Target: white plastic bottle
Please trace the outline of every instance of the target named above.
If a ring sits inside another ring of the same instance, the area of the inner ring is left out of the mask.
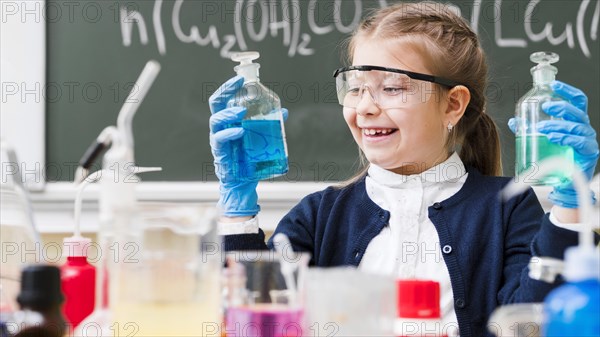
[[[260,64],[251,62],[259,57],[259,52],[242,52],[233,54],[231,60],[241,63],[234,68],[238,75],[244,77],[244,84],[235,97],[228,102],[228,107],[238,106],[247,108],[247,112],[240,126],[245,129],[244,138],[232,142],[234,158],[234,171],[237,178],[249,178],[255,180],[267,179],[285,174],[288,170],[288,155],[280,99],[275,93],[263,85],[259,79],[259,72]]]

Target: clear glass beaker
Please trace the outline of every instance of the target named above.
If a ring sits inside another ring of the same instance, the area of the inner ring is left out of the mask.
[[[274,251],[240,251],[228,253],[227,258],[228,270],[225,289],[226,320],[225,327],[228,337],[251,336],[276,337],[306,336],[308,329],[303,325],[304,307],[302,299],[304,278],[310,258],[310,254],[289,252],[283,255]],[[288,264],[290,273],[286,279],[284,264]]]
[[[140,203],[136,211],[132,214],[129,226],[115,226],[115,239],[110,249],[109,273],[110,305],[113,315],[114,329],[120,335],[135,334],[141,336],[199,336],[218,330],[222,322],[221,305],[221,286],[220,282],[222,259],[220,253],[221,242],[216,233],[216,210],[214,206],[205,206],[163,203]]]
[[[495,309],[488,322],[488,330],[498,337],[540,337],[540,329],[543,319],[543,303],[520,303],[518,304],[512,304],[501,306]]]
[[[378,275],[371,275],[351,267],[336,267],[334,268],[312,268],[307,272],[305,295],[305,307],[306,313],[305,324],[311,327],[311,333],[318,335],[330,335],[334,331],[336,336],[394,336],[394,321],[396,317],[396,286],[394,278]]]

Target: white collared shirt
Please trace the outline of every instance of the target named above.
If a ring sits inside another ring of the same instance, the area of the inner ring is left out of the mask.
[[[359,265],[360,270],[372,273],[392,275],[400,279],[418,279],[433,280],[440,283],[441,308],[442,324],[458,325],[454,307],[453,293],[449,273],[443,258],[436,229],[428,216],[428,207],[435,203],[449,198],[461,189],[467,177],[467,172],[457,153],[453,153],[446,161],[416,175],[399,175],[371,163],[366,180],[367,194],[376,204],[391,214],[389,223],[369,244]]]

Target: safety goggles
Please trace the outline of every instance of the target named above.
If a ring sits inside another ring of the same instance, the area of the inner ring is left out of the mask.
[[[356,108],[362,99],[364,92],[368,91],[372,99],[379,108],[383,109],[402,108],[408,104],[429,99],[435,94],[435,90],[425,85],[424,81],[438,84],[450,88],[461,84],[454,81],[430,75],[398,69],[365,65],[340,68],[335,71],[336,85],[338,100],[341,105],[347,108]]]

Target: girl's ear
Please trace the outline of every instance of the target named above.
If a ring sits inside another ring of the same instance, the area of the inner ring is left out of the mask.
[[[470,92],[468,88],[462,85],[458,85],[450,89],[447,95],[447,108],[445,113],[446,117],[446,123],[452,123],[452,125],[456,125],[463,116],[468,105],[471,97]]]

